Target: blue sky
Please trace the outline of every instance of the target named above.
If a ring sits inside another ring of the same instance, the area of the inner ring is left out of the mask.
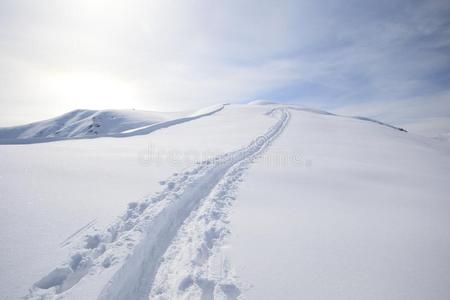
[[[0,4],[0,125],[15,124],[49,117],[77,108],[132,108],[154,110],[180,110],[200,107],[221,102],[244,102],[259,99],[296,103],[333,110],[374,104],[377,108],[383,103],[417,103],[436,107],[435,111],[445,111],[450,114],[450,1],[352,1],[201,1],[108,1],[104,0],[56,1],[40,1],[2,0]]]

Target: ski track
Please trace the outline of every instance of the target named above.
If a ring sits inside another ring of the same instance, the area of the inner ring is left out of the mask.
[[[258,157],[283,130],[289,121],[290,114],[286,108],[278,108],[270,113],[280,116],[278,121],[263,135],[256,138],[247,146],[239,150],[221,155],[209,160],[199,162],[192,168],[175,174],[167,180],[160,182],[164,187],[162,191],[140,202],[130,202],[124,214],[103,231],[96,229],[79,240],[68,260],[37,281],[30,289],[25,299],[47,299],[62,298],[81,280],[95,280],[95,276],[104,272],[111,272],[112,276],[97,298],[104,300],[159,298],[157,299],[188,298],[212,299],[216,298],[235,299],[240,293],[231,267],[223,252],[226,247],[225,239],[228,233],[228,213],[234,198],[234,194],[243,172],[254,159]]]
[[[64,247],[70,244],[73,239],[77,236],[84,231],[88,230],[90,228],[95,224],[96,220],[97,219],[93,219],[93,220],[86,224],[69,236],[62,242],[60,243],[60,247]]]
[[[244,160],[231,168],[208,197],[201,201],[199,208],[193,211],[178,231],[176,236],[163,256],[155,278],[149,298],[161,300],[166,299],[236,299],[241,292],[234,274],[226,255],[226,239],[229,233],[228,225],[229,221],[229,213],[235,197],[235,192],[244,172],[253,157]]]

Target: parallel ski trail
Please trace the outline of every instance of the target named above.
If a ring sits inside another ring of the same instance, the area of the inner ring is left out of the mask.
[[[149,298],[156,299],[234,299],[241,293],[236,277],[226,254],[226,239],[230,233],[228,224],[230,213],[235,197],[236,191],[243,173],[254,158],[250,157],[231,167],[213,190],[205,199],[201,200],[198,208],[193,211],[180,228],[161,260],[161,264],[158,269]]]
[[[202,199],[206,197],[224,176],[229,169],[241,161],[254,157],[260,152],[282,131],[288,120],[289,115],[287,111],[281,109],[281,119],[264,135],[259,137],[244,149],[216,158],[210,163],[214,166],[207,169],[203,174],[186,186],[184,192],[172,204],[167,206],[155,218],[149,227],[141,243],[135,247],[133,255],[127,259],[126,263],[122,267],[114,276],[102,293],[99,299],[147,299],[152,287],[153,281],[161,261],[161,257],[165,253],[182,224]]]
[[[86,237],[79,249],[66,263],[55,269],[35,283],[26,299],[45,299],[59,294],[64,297],[64,293],[69,291],[81,280],[95,280],[96,274],[107,272],[114,274],[101,292],[99,298],[111,300],[122,299],[148,299],[157,272],[161,264],[161,260],[185,221],[199,206],[203,200],[208,196],[232,169],[241,164],[247,164],[267,147],[283,130],[289,119],[289,111],[281,108],[276,111],[280,117],[273,127],[250,143],[247,147],[200,163],[192,169],[175,175],[164,183],[166,187],[162,192],[140,203],[134,202],[130,204],[125,214],[103,232],[96,232]]]
[[[262,146],[257,152],[245,157],[231,166],[206,198],[201,200],[197,209],[194,209],[182,225],[162,258],[152,285],[150,294],[148,298],[161,300],[166,299],[237,299],[241,292],[241,285],[236,276],[226,253],[226,240],[230,232],[229,223],[230,212],[234,201],[237,189],[243,174],[253,160],[266,149],[270,142],[278,136],[286,125],[289,116],[287,113],[284,125],[278,127],[277,133],[272,136],[262,136],[257,139]]]

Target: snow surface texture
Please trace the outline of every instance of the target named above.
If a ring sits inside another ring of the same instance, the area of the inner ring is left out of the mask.
[[[262,103],[249,105],[231,105],[204,118],[200,118],[144,136],[132,136],[122,139],[81,140],[32,145],[7,145],[0,147],[2,154],[22,158],[28,147],[59,153],[63,150],[91,148],[113,159],[125,155],[121,147],[141,146],[150,140],[160,148],[164,143],[178,149],[194,144],[204,151],[206,145],[216,145],[220,151],[206,159],[181,165],[149,167],[146,173],[156,173],[147,178],[147,190],[156,192],[140,201],[128,186],[140,177],[147,176],[144,172],[108,160],[93,163],[98,166],[110,163],[128,175],[130,182],[121,185],[107,184],[108,188],[130,194],[126,211],[118,218],[106,223],[92,217],[102,213],[85,207],[85,214],[91,214],[77,228],[60,240],[63,251],[55,257],[48,255],[47,270],[35,275],[26,299],[299,299],[449,299],[450,289],[446,283],[450,280],[449,194],[450,152],[446,143],[413,135],[375,121],[343,117],[320,111],[290,106]],[[22,161],[2,162],[7,171],[14,170]],[[23,201],[11,190],[2,198]],[[105,210],[118,207],[92,198],[93,203],[103,203]],[[10,285],[1,284],[1,291],[8,296]],[[1,238],[9,244],[17,243],[12,238]],[[157,179],[162,187],[160,191],[154,186]],[[13,213],[12,209],[5,205],[4,211]],[[17,240],[27,239],[24,232]],[[18,175],[14,175],[10,183],[17,181]]]
[[[214,196],[204,201],[211,207],[203,216],[211,221],[203,224],[203,241],[193,241],[192,247],[198,247],[200,257],[187,275],[195,278],[195,287],[202,290],[196,292],[202,294],[222,293],[225,300],[231,295],[238,296],[239,290],[235,285],[220,278],[216,282],[206,274],[200,278],[197,271],[208,264],[208,251],[212,251],[215,241],[219,242],[226,230],[225,215],[221,205],[214,202],[226,201],[228,189],[239,177],[235,168],[241,168],[262,151],[282,130],[287,123],[289,114],[286,110],[280,110],[280,120],[267,132],[242,149],[204,161],[194,168],[174,176],[163,183],[166,187],[162,192],[140,203],[133,202],[128,205],[128,209],[120,219],[108,227],[105,231],[87,236],[81,248],[76,250],[64,264],[56,268],[35,283],[26,299],[47,299],[71,289],[85,276],[95,277],[106,269],[112,270],[113,275],[99,295],[98,299],[143,299],[149,296],[162,257],[186,219],[205,197],[220,183],[221,187]],[[155,293],[159,295],[169,291],[159,287]],[[164,260],[166,268],[172,267],[170,260]],[[185,291],[190,287],[186,282],[181,289]],[[84,295],[96,299],[96,294]],[[181,278],[182,283],[189,279]],[[190,224],[183,226],[184,231]],[[213,209],[215,203],[218,209]],[[176,252],[172,247],[170,252]],[[175,253],[173,259],[178,259]],[[69,293],[70,297],[77,298]],[[206,249],[202,249],[205,243]]]
[[[181,113],[161,113],[130,110],[104,110],[100,111],[88,110],[76,110],[55,118],[26,125],[10,127],[0,128],[0,144],[23,144],[45,142],[69,139],[92,138],[109,136],[112,137],[126,137],[136,135],[143,135],[159,129],[175,125],[213,114],[223,109],[223,105],[220,105],[201,110],[181,117]]]
[[[0,266],[0,292],[7,299],[17,299],[25,294],[26,290],[71,254],[71,249],[84,242],[84,236],[96,231],[102,231],[119,216],[130,201],[140,201],[161,190],[160,182],[183,169],[192,167],[197,161],[202,161],[240,148],[265,132],[275,119],[265,115],[266,108],[252,108],[243,106],[230,106],[212,115],[155,131],[147,135],[139,135],[123,138],[80,139],[22,145],[0,145],[0,210],[5,212],[0,221]],[[99,280],[88,282],[82,280],[84,288],[88,285],[95,285],[95,289],[100,290],[102,283],[100,275]],[[67,239],[92,221],[92,225]],[[80,299],[92,299],[87,296]]]
[[[231,235],[229,256],[241,281],[252,288],[241,290],[246,299],[450,299],[450,154],[448,146],[435,140],[406,133],[373,123],[323,114],[312,114],[305,111],[293,110],[289,125],[264,156],[249,169],[245,183],[240,186],[231,218]],[[301,154],[293,159],[287,160],[293,153]]]

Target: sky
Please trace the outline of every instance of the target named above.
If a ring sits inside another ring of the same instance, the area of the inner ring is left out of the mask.
[[[426,118],[450,117],[450,2],[446,0],[390,0],[368,1],[364,0],[326,1],[241,0],[213,1],[192,0],[112,1],[105,0],[49,1],[0,0],[0,126],[14,125],[52,117],[74,109],[115,109],[130,108],[161,111],[176,111],[194,109],[225,102],[242,103],[258,99],[294,103],[328,110],[381,115],[388,109],[400,110],[413,107],[412,116],[424,114]]]

